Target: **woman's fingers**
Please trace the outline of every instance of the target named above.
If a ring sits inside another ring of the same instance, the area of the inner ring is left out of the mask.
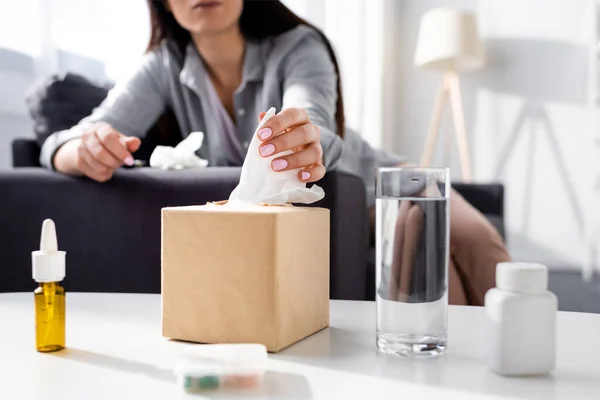
[[[258,122],[262,121],[262,120],[266,114],[266,112],[261,112],[260,114],[259,112],[258,121]]]
[[[118,168],[124,163],[128,165],[133,165],[134,160],[131,154],[139,149],[141,143],[140,139],[135,137],[126,137],[106,123],[98,123],[82,134],[81,138],[69,142],[65,145],[73,144],[67,148],[63,146],[63,148],[68,150],[72,156],[71,161],[71,169],[79,172],[99,182],[104,182],[110,179]]]
[[[277,158],[272,161],[272,169],[276,171],[280,171],[303,168],[321,163],[323,153],[322,148],[319,142],[314,142],[303,150],[281,157]]]
[[[292,108],[283,111],[268,121],[257,133],[258,138],[263,142],[258,149],[261,157],[271,157],[283,152],[290,152],[292,153],[272,160],[271,166],[274,171],[298,170],[298,179],[303,182],[314,182],[320,180],[325,174],[325,168],[322,164],[323,151],[320,142],[320,128],[310,122],[308,115],[304,109]],[[259,113],[259,121],[264,118],[265,113]]]
[[[321,164],[316,164],[306,168],[302,169],[298,174],[299,181],[307,182],[316,182],[324,177],[326,171],[325,167]]]
[[[282,111],[269,120],[257,133],[262,142],[268,140],[274,136],[290,128],[306,124],[309,122],[308,114],[304,109],[296,108],[289,108]]]
[[[82,135],[82,144],[93,157],[97,162],[109,168],[114,169],[118,168],[121,164],[121,161],[111,154],[101,142],[99,138],[93,130],[86,132]],[[93,168],[94,166],[92,163],[91,165]],[[89,160],[87,160],[89,164]]]
[[[266,157],[288,150],[293,150],[299,147],[319,141],[320,137],[320,130],[316,125],[310,124],[305,124],[275,137],[270,140],[263,143],[259,148],[259,152],[261,156]]]
[[[114,162],[108,166],[116,168],[123,163],[130,166],[134,164],[134,160],[126,145],[121,140],[123,135],[114,129],[109,125],[106,124],[99,127],[96,131],[96,136],[98,140],[109,153],[113,160],[116,160],[116,166]],[[104,158],[108,161],[108,157]],[[101,158],[100,161],[104,162]]]
[[[82,143],[82,144],[78,149],[78,154],[79,158],[85,161],[86,165],[90,167],[94,170],[102,173],[110,171],[112,168],[109,167],[97,160],[95,156],[94,156],[86,145]]]
[[[113,174],[113,170],[98,162],[93,156],[87,149],[83,144],[78,150],[78,156],[77,166],[80,171],[85,175],[94,180],[100,182],[104,182],[110,179]]]
[[[133,153],[137,151],[141,145],[141,141],[138,137],[132,136],[126,137],[128,136],[122,136],[120,140],[122,142],[129,152]]]

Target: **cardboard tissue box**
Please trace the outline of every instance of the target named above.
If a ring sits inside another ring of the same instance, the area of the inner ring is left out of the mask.
[[[329,211],[325,209],[284,206],[288,203],[311,203],[324,198],[323,190],[316,185],[309,188],[297,178],[299,171],[274,172],[271,167],[272,158],[259,157],[260,142],[255,131],[242,167],[240,182],[231,194],[227,204],[166,208],[162,212],[162,334],[168,338],[205,343],[263,343],[269,351],[276,352],[328,326],[329,320]],[[264,116],[256,132],[276,113],[272,108]],[[263,206],[262,203],[282,206]]]
[[[321,208],[248,206],[228,207],[217,205],[165,208],[162,212],[162,335],[169,338],[204,343],[262,343],[272,352],[276,352],[328,326],[329,320],[329,211]]]

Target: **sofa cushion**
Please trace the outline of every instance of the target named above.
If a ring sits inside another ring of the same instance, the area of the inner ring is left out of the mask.
[[[69,129],[91,113],[104,99],[112,85],[108,83],[95,83],[80,75],[68,73],[66,74],[54,74],[47,78],[34,84],[26,96],[25,101],[34,122],[34,131],[37,143],[41,146],[48,136],[54,132]]]

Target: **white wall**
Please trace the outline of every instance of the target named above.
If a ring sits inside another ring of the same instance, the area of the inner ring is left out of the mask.
[[[149,36],[148,12],[145,0],[101,0],[91,1],[69,0],[0,0],[4,12],[0,12],[0,169],[9,169],[11,164],[11,141],[18,137],[33,137],[32,123],[24,99],[27,92],[38,81],[58,72],[75,72],[100,82],[117,79],[128,74],[138,63]]]
[[[506,185],[506,206],[509,249],[516,259],[546,262],[550,266],[579,267],[586,257],[585,237],[586,223],[591,217],[592,180],[591,161],[595,157],[592,136],[600,126],[595,120],[599,111],[592,101],[594,82],[590,61],[596,38],[594,1],[544,0],[404,0],[396,11],[397,35],[398,41],[396,62],[398,66],[395,124],[395,129],[384,132],[384,142],[416,161],[420,158],[440,76],[414,69],[412,62],[420,17],[429,9],[442,6],[466,8],[478,13],[482,32],[488,45],[488,66],[486,70],[462,77],[463,98],[476,182],[500,181]],[[441,133],[453,132],[447,111]],[[450,161],[454,171],[459,172],[456,156]],[[518,125],[519,115],[525,115],[523,124]],[[436,162],[443,163],[438,151]]]

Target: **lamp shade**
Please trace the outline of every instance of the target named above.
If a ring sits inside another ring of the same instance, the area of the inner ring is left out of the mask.
[[[454,9],[440,8],[429,11],[423,15],[420,25],[414,61],[416,66],[425,69],[440,71],[463,71],[481,68],[484,64],[483,45],[478,33],[476,17],[473,13]]]

